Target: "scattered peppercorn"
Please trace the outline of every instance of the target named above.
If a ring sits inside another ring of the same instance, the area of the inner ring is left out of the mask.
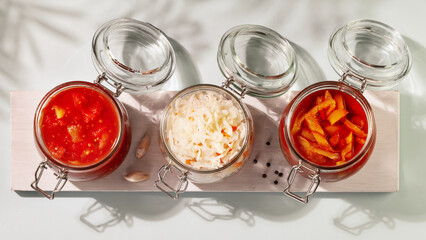
[[[279,173],[279,177],[282,177],[283,175],[283,173]]]
[[[256,164],[258,162],[257,159],[255,159],[252,161]]]
[[[277,179],[276,181],[275,179],[274,184],[277,185],[278,183]]]
[[[269,147],[270,143],[269,140],[268,142],[267,140],[266,145],[268,145]]]
[[[272,166],[271,165],[271,163],[269,162],[265,165],[268,167]]]
[[[267,174],[263,174],[262,177],[265,178],[267,177]]]

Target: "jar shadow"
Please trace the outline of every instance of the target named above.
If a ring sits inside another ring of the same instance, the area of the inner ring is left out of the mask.
[[[407,37],[404,38],[412,54],[413,63],[411,71],[396,89],[400,91],[400,146],[399,191],[395,193],[365,193],[327,194],[319,193],[318,196],[326,198],[341,198],[348,202],[348,206],[337,218],[333,219],[335,226],[354,235],[360,235],[362,232],[375,226],[385,226],[389,229],[397,228],[395,221],[396,219],[409,222],[426,222],[426,207],[424,203],[426,200],[426,192],[423,182],[420,181],[424,175],[423,169],[426,169],[426,163],[424,159],[426,152],[424,145],[426,141],[426,123],[425,119],[426,113],[426,101],[424,97],[426,94],[426,83],[423,81],[426,77],[426,72],[423,66],[426,64],[426,47]]]
[[[108,229],[120,225],[124,225],[130,229],[136,219],[142,219],[150,221],[162,221],[170,218],[177,214],[184,209],[187,199],[181,199],[174,201],[161,193],[151,193],[122,193],[118,194],[100,193],[95,194],[94,199],[86,209],[80,214],[80,221],[92,229],[97,232],[103,232]]]
[[[327,80],[325,75],[318,63],[315,60],[305,49],[293,42],[289,41],[295,52],[297,57],[299,66],[299,70],[297,78],[291,89],[291,90],[295,91],[299,91],[310,85],[314,84],[314,83]]]
[[[263,192],[259,193],[248,192],[242,193],[227,193],[223,192],[219,193],[188,193],[183,197],[188,200],[184,206],[203,220],[208,222],[221,221],[234,221],[241,222],[250,227],[256,226],[256,218],[268,219],[272,221],[281,222],[291,221],[302,217],[310,212],[316,205],[318,201],[314,200],[308,205],[302,205],[294,201],[287,198],[280,193]]]

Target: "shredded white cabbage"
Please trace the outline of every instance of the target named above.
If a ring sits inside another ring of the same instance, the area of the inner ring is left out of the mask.
[[[176,100],[174,107],[171,109],[167,121],[167,141],[170,149],[179,161],[196,169],[208,170],[217,169],[228,163],[241,149],[244,140],[246,136],[246,124],[243,112],[240,106],[236,106],[232,100],[226,98],[217,92],[208,90],[203,90],[192,93]]]

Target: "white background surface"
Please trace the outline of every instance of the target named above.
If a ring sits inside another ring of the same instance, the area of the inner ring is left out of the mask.
[[[401,239],[405,238],[426,239],[426,192],[424,170],[426,166],[426,31],[424,27],[426,20],[426,1],[242,1],[108,1],[0,0],[0,79],[2,86],[0,90],[1,152],[0,175],[0,239],[56,239],[114,239],[121,238],[136,239],[189,238],[218,239],[257,239],[261,238],[282,239],[305,239],[318,237],[332,239]],[[263,25],[272,28],[293,42],[304,68],[304,74],[291,90],[299,90],[311,83],[325,79],[338,79],[327,60],[328,37],[336,27],[354,19],[367,18],[385,22],[401,32],[410,48],[413,58],[412,71],[398,88],[401,94],[400,192],[394,193],[315,194],[308,205],[302,205],[279,194],[249,193],[186,193],[176,202],[159,193],[61,193],[51,202],[35,193],[16,193],[10,190],[9,181],[10,173],[9,90],[47,90],[63,82],[73,80],[93,80],[97,75],[91,61],[91,37],[101,23],[120,17],[129,17],[149,22],[161,29],[171,38],[180,63],[172,80],[165,88],[173,91],[197,83],[220,83],[223,79],[216,62],[217,45],[223,33],[232,26],[246,23]],[[202,215],[201,205],[212,214]],[[88,222],[99,226],[93,229]]]

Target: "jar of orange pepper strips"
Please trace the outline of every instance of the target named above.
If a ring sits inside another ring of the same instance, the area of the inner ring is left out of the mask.
[[[303,203],[307,203],[309,195],[315,192],[321,181],[337,181],[351,176],[363,167],[371,155],[375,145],[376,135],[376,128],[374,115],[370,105],[362,93],[366,89],[386,89],[395,86],[408,73],[411,66],[411,58],[408,47],[399,33],[389,26],[373,20],[356,20],[337,29],[331,36],[329,42],[329,59],[334,69],[341,77],[339,81],[327,81],[314,84],[301,91],[289,104],[283,112],[279,127],[280,144],[284,155],[292,167],[287,180],[288,184],[284,191],[286,195]],[[295,177],[299,173],[312,181],[304,197],[293,193],[290,189]]]

